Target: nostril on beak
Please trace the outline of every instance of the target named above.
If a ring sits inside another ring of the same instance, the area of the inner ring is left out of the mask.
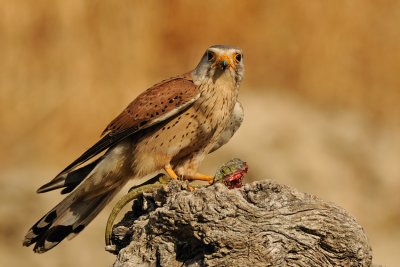
[[[229,62],[225,59],[224,59],[220,61],[219,64],[222,69],[225,70],[229,64]]]

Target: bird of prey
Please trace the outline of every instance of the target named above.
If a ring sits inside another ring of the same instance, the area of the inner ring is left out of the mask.
[[[138,182],[162,172],[175,179],[179,177],[190,180],[202,180],[211,181],[213,177],[198,173],[197,169],[204,157],[228,142],[243,121],[243,109],[238,100],[239,86],[244,74],[243,54],[240,48],[222,45],[215,45],[207,49],[196,68],[192,71],[163,81],[146,90],[128,105],[105,129],[100,140],[69,165],[52,180],[38,189],[38,194],[61,188],[61,194],[71,193],[37,222],[27,233],[23,242],[24,247],[34,244],[34,252],[43,253],[54,247],[67,237],[71,238],[83,230],[126,183],[130,180]]]

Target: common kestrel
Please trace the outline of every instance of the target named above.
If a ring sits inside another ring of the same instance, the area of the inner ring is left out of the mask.
[[[71,193],[37,222],[27,233],[23,242],[24,247],[35,244],[34,251],[40,253],[48,251],[67,237],[75,235],[84,229],[125,184],[131,179],[138,184],[164,171],[172,178],[182,177],[191,180],[212,180],[212,176],[202,175],[197,172],[198,166],[207,154],[216,150],[227,142],[239,127],[243,119],[243,109],[238,100],[238,89],[244,73],[243,56],[241,49],[229,46],[217,45],[208,48],[195,69],[188,73],[165,80],[149,88],[129,104],[105,129],[100,140],[56,176],[53,180],[39,188],[36,192],[41,193],[62,188],[61,194]]]

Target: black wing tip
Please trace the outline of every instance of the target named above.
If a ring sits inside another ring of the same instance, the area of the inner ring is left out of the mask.
[[[43,185],[36,190],[36,193],[43,193],[51,191],[57,189],[61,188],[65,185],[64,184],[61,179],[56,179],[60,177],[56,177],[55,180],[53,180]]]
[[[52,190],[53,189],[49,189],[47,186],[47,184],[44,185],[40,187],[36,190],[36,194],[37,192],[38,194],[48,192]]]
[[[102,159],[101,157],[86,165],[80,168],[69,173],[61,173],[61,175],[56,176],[53,180],[49,182],[37,189],[36,193],[43,193],[58,189],[62,189],[61,194],[69,193],[75,189],[90,173]]]

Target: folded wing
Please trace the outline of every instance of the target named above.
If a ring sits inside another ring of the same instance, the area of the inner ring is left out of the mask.
[[[141,94],[126,107],[119,116],[116,117],[106,128],[102,134],[102,138],[63,170],[51,181],[38,189],[39,193],[45,192],[59,188],[65,187],[65,180],[69,173],[84,163],[133,134],[143,129],[147,128],[163,121],[173,116],[189,107],[200,95],[198,87],[194,84],[190,73],[169,79],[155,85]]]

